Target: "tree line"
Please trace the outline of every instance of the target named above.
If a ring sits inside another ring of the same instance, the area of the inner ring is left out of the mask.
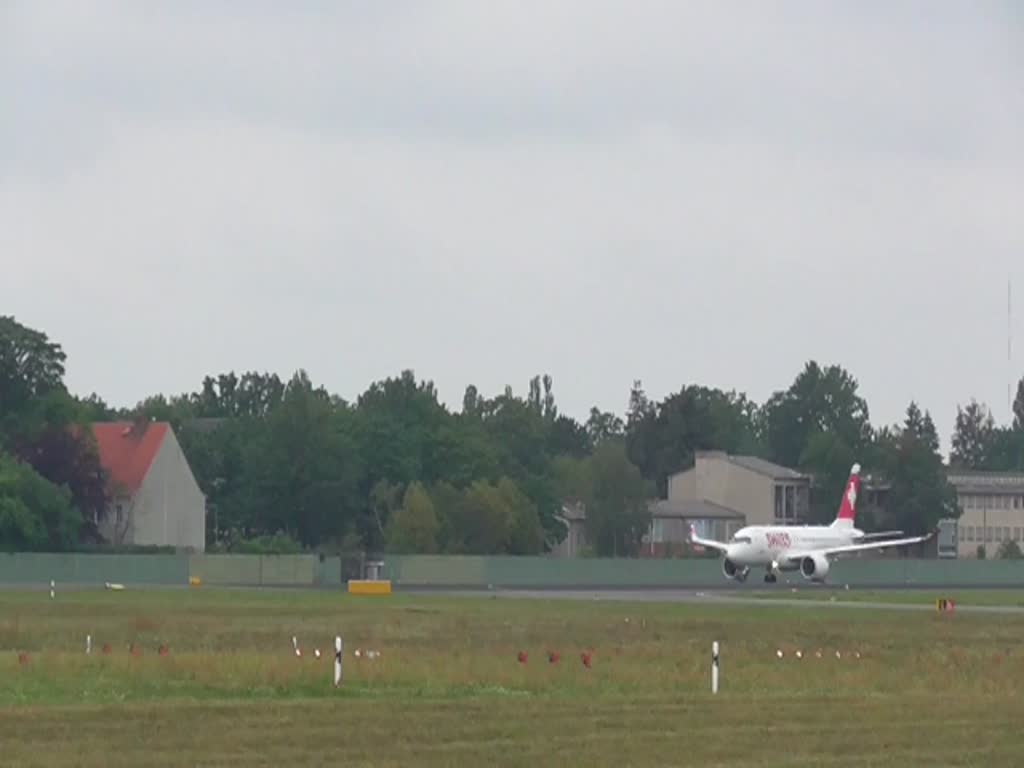
[[[931,414],[912,401],[899,424],[874,426],[855,378],[840,366],[808,361],[789,386],[759,405],[742,393],[689,384],[660,400],[652,400],[636,380],[622,416],[594,408],[582,422],[559,411],[550,375],[532,377],[523,396],[509,388],[491,397],[468,385],[458,410],[443,405],[433,384],[408,370],[372,384],[351,403],[315,383],[301,369],[285,380],[270,372],[226,372],[207,376],[194,392],[155,395],[129,407],[111,407],[99,395],[75,396],[64,386],[65,353],[44,333],[0,317],[0,548],[66,550],[105,545],[96,522],[106,515],[109,492],[88,427],[93,421],[121,419],[170,421],[209,504],[208,547],[214,551],[298,551],[302,550],[536,554],[555,546],[567,533],[559,515],[566,500],[585,504],[587,533],[596,555],[632,554],[649,527],[648,499],[665,494],[668,475],[692,465],[696,451],[715,449],[758,456],[814,475],[810,522],[828,522],[853,462],[892,486],[883,519],[858,521],[867,528],[894,526],[914,534],[931,529],[940,518],[959,516]],[[1018,388],[1013,425],[997,425],[987,408],[973,400],[958,410],[949,464],[970,469],[1024,469],[1024,378]]]

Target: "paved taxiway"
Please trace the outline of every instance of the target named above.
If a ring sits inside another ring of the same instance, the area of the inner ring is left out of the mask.
[[[820,599],[743,597],[741,592],[729,590],[617,589],[522,589],[466,590],[437,588],[428,590],[432,594],[469,597],[492,597],[496,599],[543,599],[624,602],[658,602],[727,605],[780,606],[808,608],[858,608],[862,609],[935,612],[935,605],[926,603],[922,604],[871,601],[833,600],[823,594]],[[991,606],[958,604],[955,611],[965,613],[1024,614],[1024,606]]]

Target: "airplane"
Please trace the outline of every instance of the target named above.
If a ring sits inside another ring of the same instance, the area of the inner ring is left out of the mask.
[[[727,543],[701,538],[692,523],[690,527],[690,539],[693,544],[722,552],[724,556],[722,562],[723,573],[728,578],[743,583],[752,567],[766,567],[764,582],[775,583],[779,572],[798,570],[806,580],[823,583],[830,569],[831,560],[836,556],[848,553],[914,544],[928,540],[935,532],[922,536],[875,541],[886,537],[902,535],[903,531],[890,531],[875,533],[865,533],[854,526],[856,503],[860,486],[860,465],[855,463],[852,468],[836,518],[830,525],[780,526],[747,526],[736,532]]]

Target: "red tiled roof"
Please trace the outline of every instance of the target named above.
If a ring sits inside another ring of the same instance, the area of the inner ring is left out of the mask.
[[[133,494],[139,489],[170,427],[167,422],[151,422],[138,425],[127,421],[94,423],[92,428],[97,444],[101,465],[109,473],[111,482]]]

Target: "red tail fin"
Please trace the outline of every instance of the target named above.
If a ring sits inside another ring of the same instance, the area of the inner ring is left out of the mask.
[[[837,517],[832,526],[853,527],[856,509],[856,503],[860,487],[860,464],[854,464],[844,490]]]

